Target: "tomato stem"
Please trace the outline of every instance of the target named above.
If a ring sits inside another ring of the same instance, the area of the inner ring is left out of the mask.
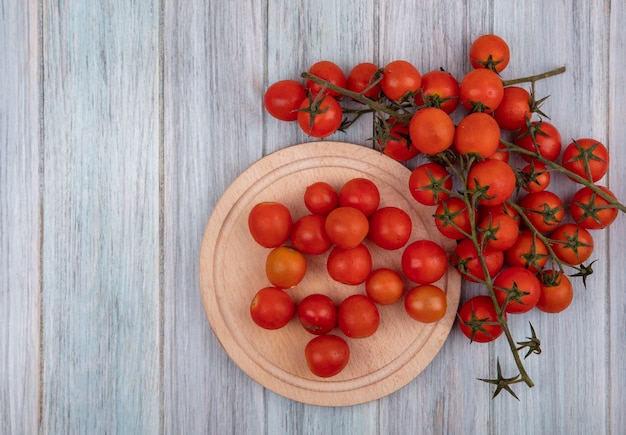
[[[533,83],[533,84],[537,81],[557,75],[564,73],[566,69],[564,66],[558,68],[539,74],[534,75],[520,78],[507,80],[503,80],[503,85],[507,86],[524,83]]]

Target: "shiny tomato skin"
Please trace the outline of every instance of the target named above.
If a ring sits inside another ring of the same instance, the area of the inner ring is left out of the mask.
[[[350,349],[348,343],[342,338],[336,335],[328,334],[316,336],[309,341],[305,348],[305,357],[308,366],[311,372],[318,377],[327,378],[334,376],[341,372],[349,362],[350,354]]]
[[[386,268],[379,268],[371,272],[365,283],[365,290],[368,297],[373,301],[381,305],[389,305],[398,301],[402,296],[404,289],[404,283],[402,277],[396,271]]]
[[[415,157],[419,154],[419,150],[410,143],[409,131],[409,127],[407,124],[395,123],[390,130],[391,137],[384,141],[379,139],[378,143],[384,154],[399,162],[403,162],[411,159]]]
[[[591,230],[603,229],[612,224],[618,215],[618,209],[611,207],[609,202],[590,188],[586,186],[578,190],[574,195],[570,203],[570,212],[573,219],[580,227]],[[616,199],[615,194],[605,186],[596,186],[601,190],[614,199]]]
[[[410,317],[415,320],[422,323],[431,323],[439,321],[445,316],[447,308],[447,301],[445,292],[437,286],[433,285],[420,285],[409,290],[405,296],[404,301],[404,306],[405,310]]]
[[[415,95],[415,101],[418,107],[427,103],[441,109],[450,115],[457,108],[459,101],[459,82],[448,72],[440,70],[432,70],[422,76],[421,92]]]
[[[295,303],[291,298],[284,290],[274,287],[264,287],[257,292],[253,298],[250,305],[250,314],[253,321],[259,326],[265,329],[273,330],[281,328],[287,324],[293,318],[295,311]]]
[[[489,206],[501,204],[507,200],[512,195],[515,190],[516,184],[516,176],[514,171],[509,164],[499,160],[494,160],[488,159],[476,163],[471,167],[468,175],[467,186],[469,190],[473,191],[479,188],[487,188],[485,192],[477,202],[481,205],[485,205]]]
[[[461,305],[458,314],[458,325],[463,334],[472,341],[484,343],[493,341],[503,333],[503,328],[498,324],[486,324],[497,322],[498,318],[492,299],[486,295],[478,295],[471,298]],[[471,326],[475,323],[474,327]]]
[[[306,207],[311,213],[326,216],[333,210],[338,207],[339,202],[337,193],[333,186],[326,182],[318,181],[306,187],[303,199]]]
[[[570,306],[574,296],[572,284],[569,278],[563,273],[553,270],[548,270],[544,272],[544,278],[541,282],[541,293],[536,306],[540,311],[548,313],[557,313],[561,312]]]
[[[325,231],[331,242],[340,247],[346,249],[355,247],[361,243],[367,235],[369,230],[369,222],[364,213],[353,207],[337,207],[328,214],[325,221]]]
[[[533,272],[537,272],[543,269],[548,260],[548,251],[547,247],[543,241],[528,230],[522,230],[519,235],[515,243],[512,247],[505,251],[505,261],[508,266],[512,267],[517,266],[526,268]]]
[[[337,326],[337,307],[330,297],[324,294],[314,293],[307,296],[297,304],[296,312],[298,320],[305,330],[314,335],[322,335],[330,332]]]
[[[514,218],[508,214],[502,213],[489,213],[481,220],[478,226],[479,240],[484,245],[487,250],[504,251],[512,247],[515,243],[519,235],[519,228],[518,224]]]
[[[373,243],[382,248],[388,250],[395,250],[405,246],[411,236],[412,228],[412,222],[410,216],[403,210],[394,206],[388,206],[377,209],[369,218],[369,228],[368,237]]]
[[[266,275],[271,284],[276,287],[283,289],[288,289],[294,287],[301,282],[305,275],[307,270],[307,261],[305,257],[302,253],[291,247],[285,246],[280,246],[271,250],[266,259]]]
[[[499,125],[492,116],[482,112],[475,112],[467,115],[459,122],[455,130],[454,143],[456,149],[461,155],[476,154],[484,158],[489,158],[496,152],[500,144],[501,131]]]
[[[439,280],[446,273],[448,266],[447,254],[441,246],[434,241],[425,239],[426,240],[417,240],[411,243],[404,249],[401,259],[401,267],[404,274],[408,279],[418,284],[431,284]]]
[[[541,233],[548,233],[555,229],[561,222],[565,216],[565,208],[563,202],[557,194],[547,190],[531,193],[524,196],[519,202],[524,214],[535,229]]]
[[[349,180],[341,187],[338,195],[339,199],[339,205],[342,207],[352,207],[358,209],[366,216],[370,216],[378,207],[380,203],[380,192],[374,182],[369,179],[361,177],[357,177]]]
[[[529,311],[536,306],[541,290],[541,283],[535,274],[527,269],[522,267],[509,267],[501,271],[494,280],[495,295],[501,307],[503,306],[508,296],[509,300],[503,308],[507,313],[516,314],[524,313]]]
[[[459,88],[459,95],[461,104],[469,111],[480,111],[488,113],[492,113],[499,107],[504,95],[504,87],[501,79],[496,73],[488,69],[474,69],[467,73],[461,81]]]
[[[515,86],[508,86],[504,88],[502,101],[494,112],[494,118],[502,130],[517,130],[525,126],[527,121],[532,115],[530,105],[530,94],[526,89]]]
[[[425,154],[436,154],[449,148],[453,144],[455,128],[454,123],[448,114],[441,109],[434,107],[419,109],[412,117],[409,126],[409,131],[411,142],[416,149]]]
[[[315,63],[309,68],[308,72],[329,82],[339,87],[346,88],[347,79],[343,70],[336,64],[333,62],[324,60]],[[306,80],[305,85],[314,96],[322,91],[323,86],[310,80]],[[337,92],[328,88],[324,90],[324,94],[333,97],[337,97],[341,95]]]
[[[548,160],[555,162],[560,155],[562,147],[562,142],[560,133],[554,125],[541,119],[540,121],[533,121],[530,125],[522,127],[518,132],[514,142],[518,146],[533,153],[537,153]],[[535,160],[535,158],[526,154],[521,154],[523,159],[529,162]],[[533,135],[535,139],[533,142]]]
[[[267,248],[273,248],[282,245],[288,240],[293,224],[291,213],[285,205],[279,202],[271,201],[268,201],[255,204],[249,213],[248,218],[248,225],[249,231],[254,240],[260,245]]]
[[[490,250],[483,250],[479,257],[478,252],[471,239],[464,239],[458,243],[451,259],[452,263],[466,280],[470,282],[475,282],[486,279],[485,273],[480,262],[480,256],[484,259],[490,277],[494,277],[502,268],[504,263],[504,255],[502,251]]]
[[[348,337],[357,339],[369,337],[377,331],[380,324],[380,314],[374,302],[369,298],[362,294],[353,294],[344,299],[339,305],[338,314],[338,325],[341,331]]]
[[[544,164],[540,162],[531,162],[522,168],[521,173],[521,177],[522,181],[521,186],[524,191],[531,193],[546,190],[551,181],[551,176],[550,172]]]
[[[383,72],[383,77],[380,83],[383,92],[389,99],[397,101],[409,92],[417,92],[421,86],[421,75],[418,69],[410,63],[404,60],[395,60],[385,65]]]
[[[566,169],[583,178],[592,182],[596,182],[603,178],[608,170],[610,161],[608,151],[604,144],[594,139],[585,138],[572,141],[565,149],[562,156],[562,166]],[[572,180],[578,182],[573,177]]]
[[[298,109],[307,96],[305,88],[301,83],[293,80],[281,80],[269,86],[264,95],[264,105],[269,114],[280,120],[290,122],[296,120],[298,115]]]
[[[380,84],[372,85],[376,80],[376,76],[379,71],[379,67],[377,65],[370,62],[363,62],[356,65],[349,73],[347,79],[347,89],[357,93],[361,93],[365,91],[363,95],[368,98],[376,100],[380,97],[381,91]]]
[[[304,254],[313,255],[317,255],[322,254],[329,250],[332,244],[325,231],[325,217],[321,215],[313,214],[303,216],[296,221],[293,225],[290,237],[293,247]]]
[[[411,173],[409,180],[409,190],[412,196],[418,203],[429,206],[436,205],[441,201],[449,197],[449,192],[452,190],[453,184],[451,175],[445,167],[435,162],[429,162],[416,167]]]
[[[458,197],[449,197],[441,202],[437,207],[435,211],[434,218],[436,227],[441,234],[448,238],[455,240],[459,240],[464,238],[471,234],[472,224],[466,203]]]
[[[327,96],[323,96],[318,101],[318,97],[313,97],[305,99],[301,104],[300,109],[307,109],[304,111],[299,111],[297,119],[300,128],[308,135],[315,138],[324,138],[331,135],[337,131],[341,124],[343,115],[341,106],[333,97]],[[315,112],[316,108],[320,113]],[[313,115],[310,111],[317,114]]]
[[[594,241],[590,232],[584,228],[572,223],[563,223],[550,234],[551,246],[556,256],[563,262],[568,265],[578,265],[588,260],[593,253],[594,245]]]
[[[469,55],[470,62],[473,68],[486,68],[491,69],[498,73],[504,70],[508,64],[510,59],[510,50],[508,44],[500,36],[493,34],[484,34],[475,39],[470,46]]]
[[[332,279],[338,282],[348,285],[358,285],[364,283],[372,270],[372,258],[369,250],[364,244],[360,244],[355,247],[347,249],[337,246],[332,249],[327,259],[327,272]]]

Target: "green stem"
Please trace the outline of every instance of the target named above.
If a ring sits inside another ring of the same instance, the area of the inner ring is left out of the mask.
[[[503,80],[504,86],[508,86],[517,84],[526,83],[530,82],[531,83],[553,76],[558,75],[564,73],[566,69],[565,66],[562,66],[553,70],[543,73],[525,77],[514,79],[507,80]]]

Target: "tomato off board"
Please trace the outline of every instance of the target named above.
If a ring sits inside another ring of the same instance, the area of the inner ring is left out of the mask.
[[[435,323],[423,324],[408,317],[401,300],[393,305],[379,306],[381,325],[374,335],[361,339],[347,339],[351,352],[350,360],[343,371],[331,378],[318,378],[308,370],[303,349],[313,336],[301,326],[296,318],[280,330],[264,330],[253,323],[249,311],[249,303],[256,292],[269,284],[265,275],[265,259],[269,250],[255,243],[248,231],[247,218],[252,207],[260,201],[280,201],[290,208],[294,221],[307,213],[302,196],[307,186],[317,181],[325,181],[337,189],[350,178],[363,177],[372,180],[381,192],[381,207],[393,205],[402,208],[412,217],[413,229],[410,241],[428,239],[438,242],[448,253],[454,249],[454,242],[443,237],[433,224],[434,207],[426,207],[413,200],[408,191],[409,170],[405,166],[370,148],[341,142],[321,141],[290,146],[266,156],[248,168],[232,183],[217,204],[206,227],[199,256],[199,275],[202,301],[209,322],[216,336],[231,359],[248,375],[258,383],[280,395],[304,403],[323,406],[348,406],[377,399],[394,392],[414,379],[432,360],[441,348],[453,325],[460,295],[461,279],[457,271],[450,266],[444,276],[435,284],[447,292],[447,312],[443,319]],[[289,292],[296,303],[310,293],[326,293],[337,303],[353,293],[365,293],[364,285],[352,286],[332,281],[326,270],[327,254],[307,256],[308,268],[304,280]],[[365,240],[372,253],[373,268],[388,267],[399,271],[402,250],[386,251]],[[417,284],[406,281],[406,290]],[[333,333],[343,336],[337,328]]]

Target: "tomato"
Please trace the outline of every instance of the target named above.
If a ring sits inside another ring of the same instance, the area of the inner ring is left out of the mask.
[[[368,238],[376,245],[384,249],[391,250],[395,250],[405,246],[411,236],[412,228],[412,222],[410,216],[403,210],[394,206],[388,206],[377,209],[369,218],[369,227]]]
[[[434,107],[429,107],[418,110],[412,117],[409,126],[409,132],[411,141],[414,147],[425,154],[435,154],[447,149],[452,145],[454,138],[455,127],[453,122],[449,115],[441,109]]]
[[[404,249],[401,259],[401,267],[404,274],[408,279],[418,284],[431,284],[437,281],[446,273],[448,266],[447,255],[443,248],[435,242],[430,240],[418,240],[411,243]]]
[[[331,242],[342,248],[351,248],[355,247],[361,243],[367,235],[369,230],[369,222],[366,216],[359,210],[353,207],[338,207],[331,211],[326,218],[325,225],[325,231]]]
[[[445,167],[439,164],[433,162],[429,162],[416,167],[411,173],[409,180],[409,190],[412,196],[418,203],[429,206],[437,204],[448,197],[453,187],[452,177]]]
[[[338,206],[338,195],[334,188],[328,183],[320,181],[321,182],[316,182],[310,185],[305,189],[304,200],[305,205],[311,213],[322,215],[327,215]]]
[[[574,296],[572,284],[569,278],[563,273],[553,270],[547,270],[542,274],[541,291],[536,307],[540,310],[547,313],[557,313],[566,309],[572,302]]]
[[[497,151],[488,158],[494,160],[499,160],[508,163],[509,161],[510,154],[509,150],[507,146],[501,142],[496,150]]]
[[[479,242],[484,243],[485,249],[489,250],[504,251],[512,247],[515,243],[519,234],[519,229],[518,224],[514,218],[507,214],[501,213],[490,213],[481,220],[478,226]]]
[[[294,248],[304,254],[316,255],[324,253],[330,248],[332,244],[325,231],[325,217],[321,215],[311,214],[303,216],[295,222],[292,229],[290,238]]]
[[[378,268],[380,269],[373,270],[365,282],[365,290],[368,297],[373,301],[381,305],[389,305],[398,301],[401,297],[404,290],[404,283],[401,276],[393,270],[386,268]]]
[[[486,68],[496,72],[500,72],[505,69],[509,62],[510,58],[510,51],[507,43],[499,36],[492,34],[484,34],[474,40],[470,47],[469,54],[470,63],[475,68]]]
[[[546,265],[548,258],[548,249],[544,242],[527,229],[520,232],[520,233],[514,245],[509,249],[505,251],[505,258],[506,264],[512,267],[516,266],[525,267],[531,271],[536,272],[542,269]]]
[[[529,164],[523,167],[520,173],[521,187],[528,192],[537,192],[545,190],[549,185],[551,180],[551,176],[549,171],[543,163],[531,161]]]
[[[272,84],[266,91],[264,95],[264,105],[269,114],[282,121],[296,121],[298,114],[298,109],[307,96],[305,88],[301,83],[293,80],[283,80]]]
[[[611,206],[609,202],[590,188],[586,186],[576,192],[572,198],[570,205],[570,213],[575,222],[582,228],[593,230],[607,228],[617,217],[618,213],[618,209]],[[611,198],[616,199],[615,194],[604,186],[596,186]]]
[[[434,70],[422,75],[421,92],[415,95],[415,103],[419,106],[425,105],[439,108],[450,115],[456,108],[459,102],[459,85],[456,79],[448,72],[441,70]]]
[[[266,274],[268,279],[273,286],[283,289],[288,289],[294,287],[302,281],[306,273],[307,267],[307,262],[305,256],[300,252],[290,247],[284,246],[280,246],[271,250],[266,259]]]
[[[459,122],[455,130],[454,143],[457,151],[463,155],[472,154],[476,154],[484,158],[488,158],[494,154],[500,145],[501,132],[497,122],[493,117],[483,112],[475,112],[467,115]]]
[[[500,272],[494,281],[494,288],[496,297],[501,307],[508,313],[516,314],[528,312],[535,307],[539,298],[541,291],[541,283],[535,274],[527,269],[522,267],[509,267]]]
[[[463,239],[456,247],[453,255],[451,261],[464,278],[470,282],[475,282],[485,280],[486,276],[480,260],[482,258],[485,264],[490,277],[494,277],[501,269],[504,263],[504,255],[502,251],[490,250],[483,250],[480,255],[471,239]]]
[[[560,197],[550,191],[544,190],[538,192],[530,193],[523,197],[519,202],[524,214],[535,229],[541,233],[547,233],[555,229],[561,222],[565,215],[565,208]]]
[[[419,322],[424,323],[431,323],[439,321],[445,316],[447,306],[446,293],[440,288],[433,285],[420,285],[408,291],[404,299],[404,306],[405,310],[410,317]]]
[[[494,117],[500,127],[504,130],[517,130],[525,126],[527,121],[532,115],[530,105],[530,94],[526,89],[515,86],[508,86],[504,88],[502,101],[494,112]]]
[[[339,336],[327,334],[315,337],[309,341],[305,348],[305,359],[310,370],[314,375],[325,378],[331,377],[336,375],[342,371],[348,363],[350,356],[350,350],[349,346],[345,340]]]
[[[379,72],[380,71],[378,66],[369,62],[364,62],[356,65],[349,73],[347,80],[347,89],[357,93],[362,93],[366,97],[375,100],[379,98],[381,91],[380,84],[373,84],[377,81]]]
[[[297,119],[300,127],[307,135],[317,138],[323,138],[329,136],[338,130],[342,121],[342,109],[338,102],[332,97],[326,96],[320,97],[311,97],[304,100],[301,104]]]
[[[498,320],[497,313],[492,300],[488,295],[477,295],[463,303],[458,313],[459,327],[463,334],[473,342],[491,342],[500,336],[503,332],[502,326],[496,323]]]
[[[382,150],[383,148],[383,153],[397,161],[404,162],[418,155],[420,151],[410,143],[409,125],[397,122],[390,129],[390,136],[384,141],[381,139],[377,141]]]
[[[505,214],[511,217],[519,227],[520,225],[520,217],[516,209],[515,209],[505,202],[500,204],[489,206],[482,206],[478,207],[479,220],[482,221],[490,215]]]
[[[543,120],[531,122],[530,126],[525,126],[520,129],[517,136],[514,141],[516,145],[530,152],[536,153],[548,160],[552,161],[556,161],[561,152],[562,146],[561,136],[555,126]],[[533,157],[522,153],[522,158],[529,162],[535,159]]]
[[[498,160],[487,159],[476,163],[471,167],[468,175],[467,188],[479,197],[478,203],[482,205],[496,205],[501,204],[507,200],[515,191],[516,183],[516,176],[514,171],[509,164]]]
[[[421,88],[421,75],[419,71],[415,66],[408,62],[403,60],[396,60],[387,64],[384,68],[383,73],[383,77],[380,83],[383,92],[389,99],[397,101],[410,92],[415,93]]]
[[[566,169],[583,178],[594,182],[598,181],[604,177],[608,170],[609,164],[609,156],[607,148],[600,142],[593,139],[584,138],[575,140],[566,147],[562,156],[562,166]]]
[[[334,280],[341,283],[349,285],[358,285],[366,281],[372,270],[372,258],[369,250],[364,244],[360,244],[355,247],[347,249],[337,246],[332,249],[327,259],[327,270],[330,277]]]
[[[361,211],[365,216],[369,216],[378,208],[380,201],[380,193],[375,183],[370,180],[365,178],[358,177],[349,180],[342,186],[339,192],[339,205],[342,207],[353,207]]]
[[[318,293],[314,293],[307,296],[298,303],[296,311],[297,317],[301,325],[310,333],[316,335],[321,335],[329,333],[337,324],[337,307],[330,297],[326,295]]]
[[[308,71],[308,72],[333,84],[339,87],[346,88],[347,79],[343,70],[335,63],[328,61],[319,61],[311,66]],[[307,89],[314,95],[322,92],[323,86],[308,79],[305,83]],[[322,94],[334,97],[340,96],[339,93],[330,89],[326,88]]]
[[[575,224],[569,223],[564,223],[554,230],[550,237],[551,239],[551,246],[556,256],[564,263],[570,265],[578,265],[590,258],[594,248],[594,241],[590,232],[586,229]]]
[[[359,294],[354,294],[344,299],[339,305],[338,314],[338,325],[340,329],[347,337],[354,338],[365,338],[374,334],[378,329],[380,322],[380,315],[378,309],[373,301],[365,295]]]
[[[293,224],[292,216],[288,208],[282,203],[270,201],[255,204],[248,215],[248,225],[249,231],[254,240],[260,245],[267,248],[273,248],[282,245],[288,240]]]
[[[275,287],[266,287],[259,290],[252,299],[250,306],[250,314],[253,321],[259,326],[265,329],[273,330],[281,328],[287,324],[293,318],[295,310],[295,304],[291,298],[285,291]]]
[[[467,73],[461,81],[459,88],[459,95],[461,104],[468,110],[474,112],[478,111],[481,112],[492,113],[499,107],[504,95],[504,87],[501,79],[496,73],[488,69],[474,69]]]
[[[471,234],[472,224],[466,203],[461,199],[457,197],[450,197],[440,202],[434,213],[435,224],[439,232],[446,237],[451,239],[458,240],[467,237]]]

